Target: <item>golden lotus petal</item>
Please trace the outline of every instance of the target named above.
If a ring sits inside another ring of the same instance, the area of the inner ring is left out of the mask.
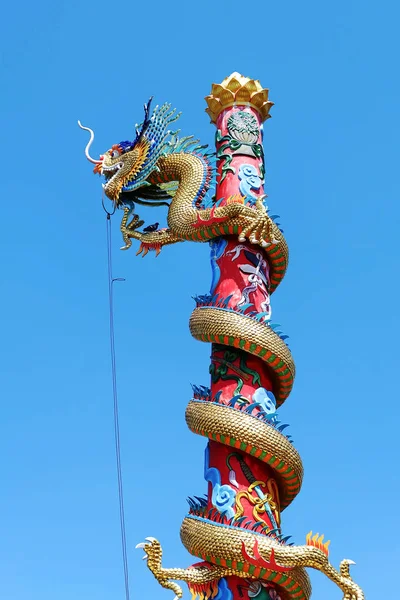
[[[270,114],[263,111],[260,111],[260,116],[261,114],[262,121],[266,121],[267,119],[271,118],[271,115]]]
[[[229,104],[232,104],[235,100],[235,95],[231,90],[225,89],[223,93],[220,94],[219,98],[221,102],[222,105],[225,106]]]
[[[224,79],[221,85],[226,88],[232,91],[233,92],[235,92],[242,87],[243,82],[240,81],[240,79],[245,79],[238,73],[232,73],[228,78]]]
[[[244,87],[243,87],[235,93],[235,102],[240,105],[241,101],[245,103],[250,101],[250,92]]]
[[[220,100],[212,96],[208,96],[205,98],[208,106],[211,111],[218,114],[221,110],[222,110],[223,106],[220,101]]]
[[[273,103],[268,101],[268,89],[263,89],[259,81],[244,76],[236,72],[223,80],[221,84],[213,84],[211,94],[205,98],[208,106],[207,112],[210,116],[212,121],[216,122],[218,116],[223,109],[235,104],[237,105],[250,103],[253,107],[257,109],[263,121],[269,117],[269,111]]]
[[[208,108],[204,111],[209,115],[211,123],[215,122],[216,120],[217,115],[216,115]]]
[[[220,94],[224,92],[225,88],[223,85],[219,84],[212,84],[211,93],[211,95],[217,98],[219,98]]]
[[[259,81],[246,77],[242,75],[237,72],[233,73],[220,84],[226,86],[228,83],[229,85],[233,78],[234,79],[240,84],[240,87],[245,87],[248,82],[252,82],[256,87],[257,90],[262,90],[262,87]]]
[[[237,79],[233,78],[235,79],[230,80],[227,86],[227,89],[229,89],[234,93],[235,93],[242,87],[240,83]]]
[[[261,108],[264,103],[268,102],[268,91],[269,90],[265,89],[256,92],[251,95],[251,103],[255,105],[257,107]]]
[[[234,93],[230,90],[225,88],[218,84],[213,84],[212,89],[212,95],[218,99],[220,100],[220,101],[223,106],[228,104],[234,102],[235,98],[235,97]]]
[[[269,113],[269,112],[271,108],[274,104],[273,102],[268,102],[264,103],[260,110],[262,117],[265,120],[271,117],[271,116]]]
[[[256,82],[255,80],[248,80],[244,86],[242,87],[244,88],[249,92],[250,96],[258,91],[259,91],[259,87],[257,87]]]

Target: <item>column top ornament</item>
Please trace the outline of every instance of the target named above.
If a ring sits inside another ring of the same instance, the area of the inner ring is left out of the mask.
[[[219,84],[212,84],[211,94],[205,97],[208,107],[206,111],[210,117],[212,122],[216,123],[219,114],[226,108],[237,105],[244,106],[251,106],[258,112],[263,122],[271,116],[269,112],[274,103],[268,100],[269,90],[262,87],[259,81],[244,76],[236,72],[234,72]]]

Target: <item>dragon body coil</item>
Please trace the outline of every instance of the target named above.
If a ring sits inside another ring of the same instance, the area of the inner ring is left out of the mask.
[[[183,593],[176,580],[186,581],[194,597],[228,600],[246,597],[309,600],[312,591],[305,567],[320,570],[342,590],[344,599],[364,600],[363,592],[350,576],[350,560],[343,560],[338,571],[329,563],[328,546],[322,536],[309,534],[304,545],[293,545],[281,531],[281,511],[289,505],[300,490],[303,474],[301,459],[278,416],[277,410],[291,392],[295,375],[295,365],[284,334],[272,319],[271,296],[284,277],[288,261],[288,248],[276,216],[271,215],[265,203],[262,123],[269,115],[268,92],[256,81],[233,74],[207,96],[208,112],[217,128],[217,185],[215,198],[207,197],[213,173],[212,157],[192,138],[179,138],[167,128],[179,116],[166,104],[150,113],[150,102],[145,108],[145,119],[134,141],[117,143],[96,162],[89,154],[93,133],[85,153],[95,165],[95,172],[105,176],[104,192],[124,213],[120,226],[126,250],[135,238],[140,244],[138,253],[160,252],[164,245],[185,241],[210,242],[212,279],[210,292],[195,298],[196,306],[190,318],[190,330],[195,339],[212,344],[210,372],[212,386],[196,385],[186,411],[186,422],[191,431],[207,438],[204,475],[208,485],[208,495],[189,499],[189,512],[181,526],[181,539],[188,551],[203,561],[185,569],[163,568],[161,544],[153,537],[138,545],[145,549],[148,567],[162,586],[172,590],[179,599]],[[144,222],[134,212],[136,204],[168,205],[167,228],[148,227],[146,231],[138,231]]]

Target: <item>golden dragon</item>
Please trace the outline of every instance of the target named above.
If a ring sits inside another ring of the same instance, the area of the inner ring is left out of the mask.
[[[138,253],[146,254],[150,249],[159,253],[163,246],[187,240],[205,242],[223,236],[236,236],[239,242],[248,242],[262,248],[267,257],[270,268],[270,292],[274,291],[284,276],[288,260],[288,248],[282,233],[270,216],[264,203],[265,195],[259,196],[253,206],[247,205],[242,195],[235,195],[218,202],[207,196],[213,173],[212,157],[193,137],[181,138],[168,127],[180,116],[167,104],[150,111],[150,101],[145,107],[145,118],[133,141],[125,141],[115,145],[96,160],[89,153],[95,135],[91,129],[79,125],[91,133],[85,151],[86,157],[95,165],[94,172],[105,177],[104,194],[124,211],[121,227],[125,250],[130,247],[134,238],[141,244]],[[250,580],[270,580],[277,575],[285,598],[310,598],[311,586],[304,568],[311,567],[323,573],[343,591],[343,600],[364,600],[363,592],[350,576],[351,560],[343,560],[338,570],[329,563],[327,545],[320,536],[308,535],[306,545],[288,546],[270,536],[209,520],[199,505],[184,519],[181,530],[181,541],[191,553],[206,561],[186,569],[169,569],[162,567],[162,548],[154,537],[139,545],[146,553],[148,567],[162,586],[172,590],[177,598],[182,597],[182,590],[175,580],[187,581],[191,590],[197,590],[225,576],[233,575]],[[300,490],[303,472],[300,456],[284,435],[271,425],[243,412],[217,403],[191,400],[187,408],[186,419],[190,430],[222,443],[242,448],[269,464],[275,472],[280,491],[281,508],[285,508]],[[190,320],[190,331],[196,339],[231,345],[263,359],[275,373],[275,394],[278,405],[284,401],[292,387],[295,369],[291,353],[282,339],[269,327],[237,313],[222,312],[212,307],[195,309]],[[168,205],[167,228],[139,231],[144,223],[134,211],[136,205]]]

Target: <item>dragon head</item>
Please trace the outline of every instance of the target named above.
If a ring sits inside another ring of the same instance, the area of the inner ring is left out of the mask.
[[[150,117],[150,109],[152,98],[144,105],[145,117],[140,127],[136,127],[136,138],[132,141],[123,141],[114,145],[97,160],[90,156],[89,151],[94,139],[94,132],[89,128],[84,126],[78,121],[80,127],[90,132],[90,138],[85,150],[85,154],[88,160],[95,164],[94,173],[104,176],[105,180],[103,187],[105,194],[118,206],[133,200],[137,201],[138,196],[152,200],[168,196],[161,194],[155,195],[154,188],[147,180],[156,167],[156,162],[163,152],[168,150],[168,139],[172,132],[166,129],[169,124],[179,118],[180,114],[171,109],[170,104],[165,104],[160,107],[156,107]]]
[[[144,137],[143,139],[133,142],[121,142],[112,146],[102,157],[102,162],[94,168],[94,172],[104,176],[106,181],[103,186],[104,191],[107,197],[118,204],[121,192],[126,185],[134,181],[149,153],[149,145]]]

